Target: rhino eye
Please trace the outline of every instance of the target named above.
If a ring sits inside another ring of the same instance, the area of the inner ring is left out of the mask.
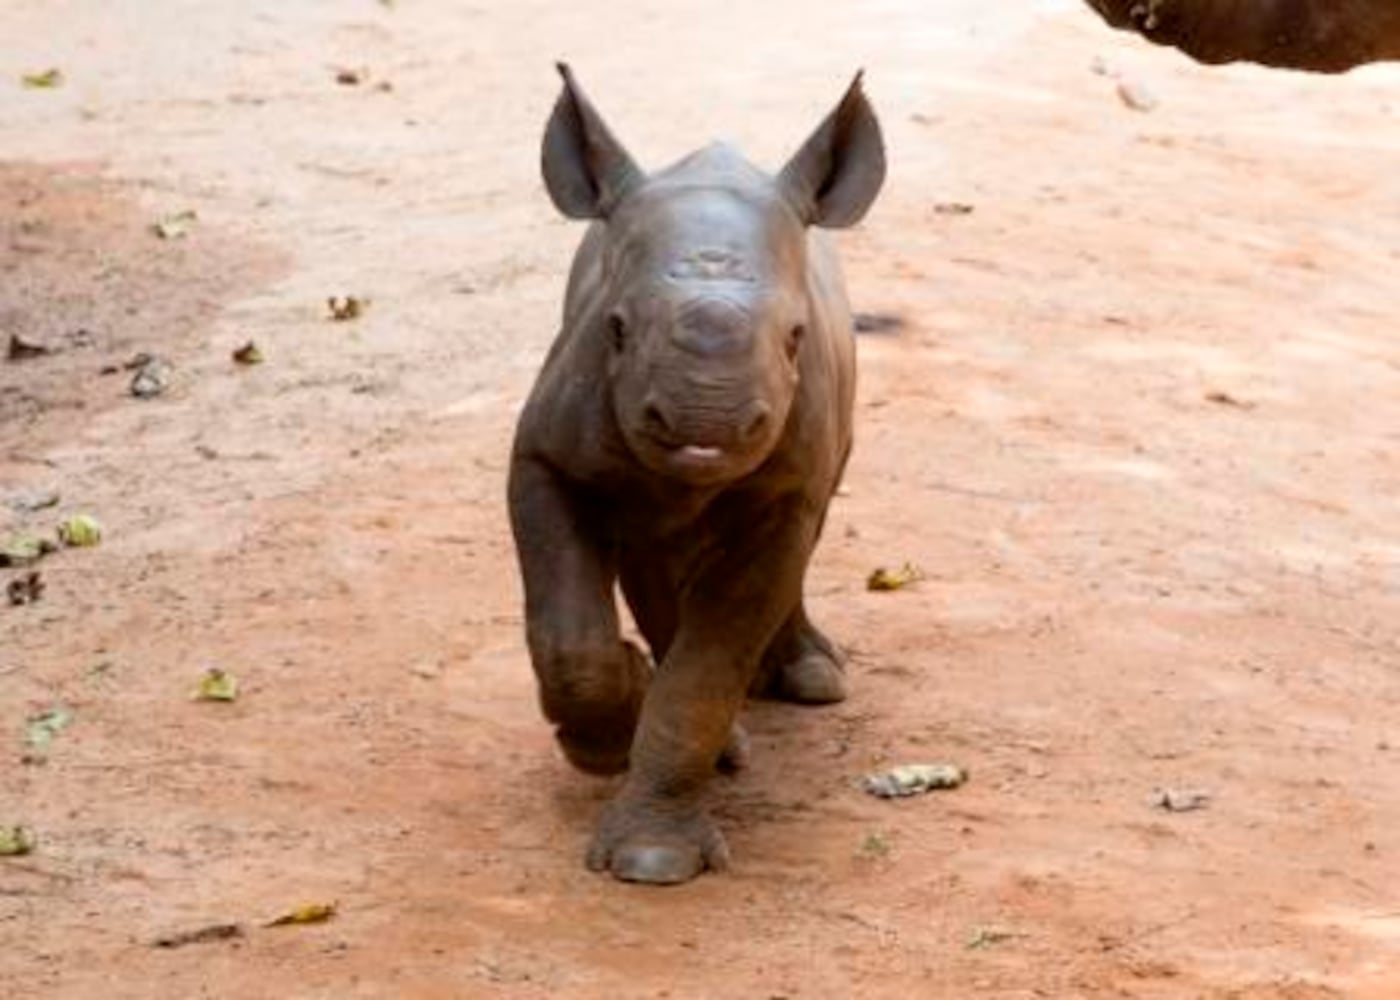
[[[801,343],[805,335],[806,331],[805,326],[799,324],[793,327],[789,333],[785,345],[786,354],[789,360],[795,360]]]
[[[608,320],[609,333],[613,350],[619,354],[625,349],[627,332],[625,324],[621,316],[617,314],[611,314]]]

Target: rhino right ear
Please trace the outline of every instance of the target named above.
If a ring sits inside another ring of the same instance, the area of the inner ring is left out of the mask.
[[[605,219],[624,195],[643,179],[643,174],[626,150],[616,139],[576,82],[569,66],[561,62],[557,67],[564,81],[564,89],[556,103],[545,131],[542,146],[542,172],[549,195],[561,214],[576,219]]]

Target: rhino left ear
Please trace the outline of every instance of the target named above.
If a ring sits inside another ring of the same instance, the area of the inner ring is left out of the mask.
[[[827,117],[782,170],[778,181],[806,223],[829,228],[841,228],[854,225],[865,215],[883,185],[886,169],[882,135],[878,121],[862,90],[863,71],[857,73],[841,102]]]

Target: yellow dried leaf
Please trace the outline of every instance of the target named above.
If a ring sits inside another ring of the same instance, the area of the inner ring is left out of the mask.
[[[194,696],[195,700],[206,701],[232,702],[238,698],[239,682],[233,674],[218,668],[209,668],[202,677]]]
[[[333,902],[307,904],[297,907],[273,920],[267,926],[271,927],[280,926],[315,924],[325,922],[335,915],[338,904]]]
[[[21,80],[24,87],[31,89],[52,89],[62,86],[64,82],[64,76],[61,70],[55,67],[38,72],[23,74]]]
[[[90,547],[98,544],[102,537],[102,526],[94,517],[84,514],[77,514],[58,524],[57,533],[62,544],[71,547]]]
[[[881,567],[874,570],[867,579],[867,588],[871,591],[892,591],[900,589],[923,578],[922,572],[911,563],[905,563],[902,567],[895,569]]]
[[[24,856],[34,851],[35,843],[34,835],[27,828],[16,825],[6,827],[0,826],[0,857]]]

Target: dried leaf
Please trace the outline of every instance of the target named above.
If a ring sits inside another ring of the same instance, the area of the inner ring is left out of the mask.
[[[369,75],[368,70],[362,67],[358,68],[343,67],[337,70],[335,74],[335,81],[339,84],[345,86],[356,86],[367,81]]]
[[[6,501],[8,506],[19,513],[30,513],[55,506],[61,501],[60,493],[54,489],[41,489],[23,492],[10,496]]]
[[[370,304],[370,300],[351,296],[332,296],[327,299],[327,307],[332,321],[343,322],[354,320],[361,317]]]
[[[218,923],[187,931],[178,932],[156,938],[151,942],[154,947],[172,949],[194,944],[220,941],[243,937],[245,932],[242,926],[236,923]]]
[[[1158,791],[1154,797],[1154,805],[1166,811],[1176,813],[1193,811],[1203,809],[1209,804],[1210,794],[1203,791],[1193,790],[1165,789]]]
[[[167,240],[182,239],[188,235],[194,224],[198,219],[197,213],[193,210],[185,210],[162,217],[151,226],[152,230],[159,238]]]
[[[270,927],[313,924],[325,922],[336,914],[338,903],[331,903],[315,903],[302,905],[278,917],[266,925]]]
[[[29,718],[26,722],[25,738],[29,749],[25,756],[25,760],[32,763],[41,761],[46,757],[55,736],[70,725],[74,719],[74,713],[66,705],[58,704],[48,710]]]
[[[1012,931],[996,928],[976,928],[969,936],[966,946],[969,950],[980,950],[1015,939],[1021,935]]]
[[[34,836],[31,831],[22,826],[0,826],[0,857],[10,857],[28,855],[34,850],[36,843]]]
[[[232,352],[232,358],[236,363],[244,365],[255,365],[262,364],[265,358],[259,347],[251,340]]]
[[[893,570],[882,567],[875,569],[867,579],[867,590],[881,592],[898,590],[922,579],[924,575],[917,567],[910,563],[906,563],[901,567]]]
[[[957,216],[971,215],[975,210],[975,206],[969,203],[957,202],[940,202],[934,204],[933,208],[934,214]]]
[[[62,86],[65,81],[62,71],[57,66],[46,70],[23,74],[21,78],[22,85],[29,89],[53,89]]]
[[[59,540],[68,547],[94,547],[102,540],[102,527],[94,517],[84,514],[79,514],[68,518],[58,525],[57,532]]]
[[[233,674],[218,668],[209,668],[202,677],[194,696],[195,700],[206,701],[232,702],[238,698],[239,682]]]
[[[967,770],[956,764],[916,764],[899,766],[883,773],[867,775],[862,781],[862,786],[867,793],[882,798],[892,798],[907,797],[935,790],[956,789],[967,781],[969,776]]]
[[[0,542],[0,567],[11,567],[24,566],[58,550],[58,546],[51,541],[26,534],[17,534]]]
[[[8,361],[20,361],[29,360],[51,354],[54,350],[46,345],[26,339],[17,334],[11,334],[8,344],[7,357]]]
[[[6,587],[6,595],[9,602],[12,606],[20,606],[37,602],[42,596],[47,585],[38,570],[31,570],[26,574],[11,580]]]
[[[1205,397],[1207,401],[1221,405],[1248,410],[1255,407],[1255,403],[1239,399],[1226,391],[1216,390],[1206,393]]]

